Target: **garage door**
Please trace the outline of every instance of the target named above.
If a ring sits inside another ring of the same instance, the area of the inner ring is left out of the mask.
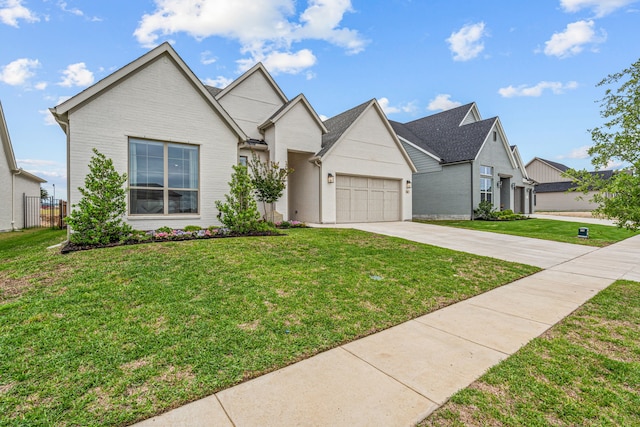
[[[336,180],[336,209],[336,219],[338,223],[359,222],[394,221],[401,220],[400,207],[400,180],[337,175]]]

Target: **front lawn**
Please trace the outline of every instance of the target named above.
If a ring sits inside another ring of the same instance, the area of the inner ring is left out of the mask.
[[[568,243],[580,244],[599,247],[603,247],[620,241],[638,234],[628,230],[606,225],[580,223],[579,218],[572,222],[532,218],[532,219],[512,221],[456,220],[428,221],[415,220],[422,223],[447,226],[500,233]],[[590,230],[588,239],[578,237],[578,227],[586,227]]]
[[[419,426],[545,426],[549,425],[576,426],[640,426],[640,311],[640,282],[618,281],[597,295],[571,315],[500,364],[492,368],[475,383],[454,395],[451,400],[425,420]]]
[[[47,231],[16,233],[0,237],[0,376],[0,425],[123,425],[157,414],[349,341],[383,329],[536,272],[535,268],[348,229],[299,229],[287,231],[287,236],[211,239],[117,247],[64,254],[44,248],[65,238],[61,232]]]

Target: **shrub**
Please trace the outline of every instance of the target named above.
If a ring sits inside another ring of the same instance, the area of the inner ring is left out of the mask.
[[[172,228],[167,226],[163,226],[154,231],[156,231],[156,233],[170,233],[174,230]]]
[[[120,174],[116,171],[112,161],[94,148],[92,157],[89,164],[89,173],[85,178],[85,187],[77,188],[83,196],[77,205],[73,205],[73,210],[65,220],[72,230],[70,241],[75,244],[84,245],[107,244],[117,242],[130,233],[132,228],[122,220],[126,210],[126,191],[123,186],[127,179],[126,173]]]
[[[496,219],[497,215],[496,209],[490,201],[484,201],[480,202],[477,209],[474,210],[474,214],[477,219],[487,220]]]
[[[195,225],[188,225],[184,227],[184,231],[191,232],[198,231],[202,229],[202,227]]]
[[[231,233],[240,234],[250,234],[261,231],[264,227],[261,223],[256,201],[252,193],[254,189],[247,171],[247,167],[242,165],[234,165],[232,177],[230,184],[230,194],[225,195],[225,202],[217,200],[214,204],[219,211],[218,217],[223,225],[230,230]]]

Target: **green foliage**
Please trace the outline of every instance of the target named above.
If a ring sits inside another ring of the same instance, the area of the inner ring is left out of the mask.
[[[184,227],[184,231],[189,232],[198,231],[202,229],[202,227],[195,225],[188,225]]]
[[[158,233],[171,233],[173,230],[173,228],[167,226],[163,226],[154,231],[156,231]]]
[[[594,211],[595,215],[615,219],[618,226],[637,231],[640,227],[640,59],[628,68],[620,72],[610,75],[601,81],[597,86],[603,86],[621,83],[617,89],[608,88],[601,102],[601,115],[605,120],[605,124],[590,131],[594,144],[588,151],[596,170],[604,169],[616,162],[629,165],[625,170],[614,174],[611,178],[606,180],[598,174],[590,174],[585,171],[570,170],[565,173],[578,185],[570,191],[588,193],[594,190],[595,194],[591,200],[599,205]]]
[[[232,180],[229,184],[230,188],[230,194],[225,195],[226,202],[216,201],[215,205],[219,212],[218,216],[222,224],[229,229],[232,233],[243,234],[249,234],[261,231],[264,226],[260,225],[260,215],[257,209],[257,204],[255,199],[252,194],[254,189],[246,167],[242,165],[234,165],[233,168]]]
[[[73,205],[74,208],[71,213],[65,220],[72,230],[70,239],[72,243],[84,245],[105,244],[117,242],[131,231],[131,227],[122,220],[126,210],[126,191],[123,186],[127,179],[126,173],[120,174],[116,171],[111,160],[94,148],[94,153],[89,164],[90,173],[85,177],[85,187],[77,188],[83,196],[78,204]]]
[[[40,198],[43,199],[47,199],[49,196],[48,192],[45,188],[41,187],[40,188]]]
[[[478,208],[474,210],[474,214],[476,219],[488,220],[493,219],[497,217],[496,209],[490,201],[484,200],[479,203]]]
[[[255,152],[252,152],[252,159],[249,163],[251,174],[251,182],[254,188],[257,200],[263,202],[265,209],[265,216],[267,213],[266,204],[272,205],[268,216],[269,220],[273,221],[273,209],[272,204],[276,202],[282,195],[286,186],[286,182],[287,178],[294,170],[288,167],[280,168],[278,162],[272,162],[268,160],[266,162],[262,162]]]

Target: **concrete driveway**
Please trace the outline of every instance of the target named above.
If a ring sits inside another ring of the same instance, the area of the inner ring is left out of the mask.
[[[596,250],[598,248],[502,234],[412,222],[380,222],[378,223],[358,223],[333,225],[325,225],[331,228],[351,228],[384,235],[398,237],[417,242],[490,257],[508,261],[523,263],[547,269]],[[319,227],[326,227],[323,225],[313,225]]]

